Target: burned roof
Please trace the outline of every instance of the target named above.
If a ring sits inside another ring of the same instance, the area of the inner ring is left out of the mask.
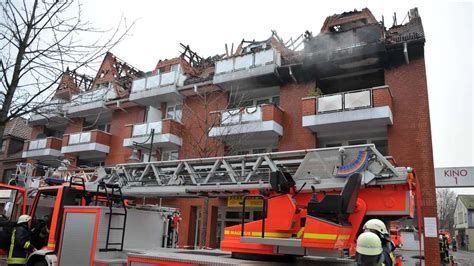
[[[387,32],[386,37],[386,41],[389,43],[398,43],[416,40],[424,40],[425,36],[421,20],[422,19],[418,16],[410,18],[408,23],[401,25],[396,25],[390,28]]]

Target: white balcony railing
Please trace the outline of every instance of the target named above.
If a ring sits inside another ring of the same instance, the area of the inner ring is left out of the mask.
[[[171,71],[172,72],[163,73],[136,80],[133,81],[132,89],[132,93],[141,91],[154,89],[162,87],[170,86],[171,85],[182,86],[186,77],[179,72]]]
[[[221,111],[221,125],[225,126],[226,125],[232,125],[236,124],[252,122],[257,121],[262,121],[262,110],[261,106],[256,106],[252,107],[245,107],[227,110]]]
[[[89,131],[90,132],[85,132],[70,134],[68,144],[71,145],[79,144],[84,143],[89,143],[91,140],[91,132]]]
[[[327,95],[321,96],[317,98],[317,113],[331,112],[344,111],[363,108],[368,108],[372,107],[372,90],[368,89],[363,90]]]
[[[235,57],[219,61],[216,63],[216,67],[215,74],[217,75],[237,71],[248,69],[265,65],[271,64],[275,64],[279,66],[281,63],[280,54],[274,49],[268,49],[270,50],[261,51],[256,53],[248,54],[243,56]]]
[[[94,102],[101,101],[107,101],[111,99],[113,99],[117,97],[117,95],[114,89],[110,86],[109,87],[105,87],[98,89],[93,90],[88,92],[79,94],[72,97],[70,105],[73,106],[82,105]]]
[[[47,144],[47,139],[40,139],[36,140],[33,140],[29,142],[28,149],[29,150],[45,149]]]
[[[140,124],[133,125],[132,136],[132,137],[136,137],[148,135],[150,134],[152,129],[156,130],[155,131],[154,133],[156,134],[160,134],[162,130],[162,122],[160,121],[158,122],[152,122],[148,123]]]

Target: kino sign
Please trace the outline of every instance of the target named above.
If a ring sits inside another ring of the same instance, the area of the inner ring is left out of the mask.
[[[436,187],[474,187],[474,167],[452,167],[448,168],[435,168],[435,177]]]

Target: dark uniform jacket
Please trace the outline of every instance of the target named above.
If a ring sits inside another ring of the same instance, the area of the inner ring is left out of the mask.
[[[13,232],[10,248],[7,259],[7,264],[26,264],[28,253],[32,252],[36,249],[30,242],[30,233],[26,223],[24,223],[16,226]]]

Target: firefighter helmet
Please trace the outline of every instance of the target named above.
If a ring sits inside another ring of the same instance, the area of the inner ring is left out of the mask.
[[[27,215],[21,215],[18,220],[17,224],[26,223],[30,221],[32,219],[31,216]]]
[[[371,219],[364,224],[363,229],[365,231],[375,231],[381,234],[382,236],[389,237],[389,234],[387,229],[385,225],[382,220],[376,219]]]
[[[365,232],[361,234],[360,234],[357,240],[356,250],[358,254],[369,256],[373,256],[380,255],[382,252],[382,246],[380,238],[374,233],[370,232]]]

